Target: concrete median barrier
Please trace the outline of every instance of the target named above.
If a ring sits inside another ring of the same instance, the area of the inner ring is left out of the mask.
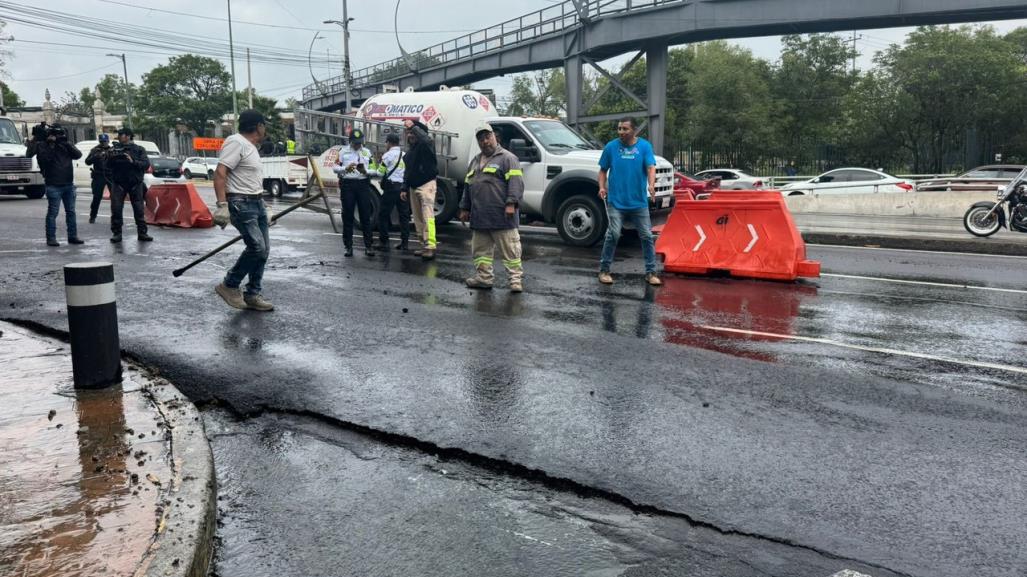
[[[790,212],[805,214],[840,214],[894,216],[961,217],[974,202],[985,200],[996,201],[997,191],[956,192],[915,192],[864,194],[834,194],[795,196],[784,197]]]

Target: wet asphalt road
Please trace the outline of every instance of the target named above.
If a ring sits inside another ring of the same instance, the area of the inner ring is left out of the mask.
[[[626,243],[619,252],[617,284],[604,288],[594,281],[596,251],[566,248],[550,233],[525,231],[526,293],[470,292],[459,281],[470,272],[468,231],[445,227],[440,258],[431,264],[403,255],[345,259],[325,217],[304,212],[272,229],[273,252],[264,287],[280,310],[267,315],[229,310],[211,291],[238,252],[228,251],[174,280],[169,272],[231,236],[219,230],[155,230],[153,245],[107,244],[105,224],[79,224],[87,246],[49,249],[42,244],[42,202],[0,198],[0,316],[66,329],[60,266],[69,261],[115,259],[123,348],[159,369],[207,410],[223,499],[218,574],[660,575],[829,575],[846,567],[875,575],[1022,575],[1027,563],[1025,517],[1027,378],[1027,259],[810,246],[810,257],[823,261],[824,278],[795,284],[672,278],[660,290],[644,287],[638,250]]]

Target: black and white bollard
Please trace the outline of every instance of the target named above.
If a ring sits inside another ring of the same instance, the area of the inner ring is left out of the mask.
[[[117,315],[113,264],[104,262],[67,264],[64,269],[74,381],[75,389],[98,389],[120,382],[122,378],[121,359]]]

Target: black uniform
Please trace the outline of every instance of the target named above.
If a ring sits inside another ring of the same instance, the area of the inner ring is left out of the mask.
[[[85,164],[91,166],[91,183],[92,199],[90,207],[89,221],[94,222],[98,213],[104,190],[108,185],[111,178],[110,172],[107,166],[107,157],[112,148],[109,144],[99,144],[91,149],[85,160]]]
[[[128,196],[132,206],[138,236],[143,237],[147,232],[147,225],[145,221],[145,186],[143,182],[143,175],[150,165],[145,149],[133,143],[124,144],[124,153],[112,152],[109,158],[107,166],[110,172],[112,184],[111,193],[111,230],[116,237],[120,237],[123,224],[123,209],[126,196]]]

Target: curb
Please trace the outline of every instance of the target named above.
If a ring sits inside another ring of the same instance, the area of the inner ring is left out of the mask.
[[[1010,242],[992,239],[983,239],[969,238],[964,240],[958,239],[918,238],[882,235],[829,234],[822,233],[801,233],[806,244],[838,245],[843,246],[873,246],[883,248],[982,254],[1006,256],[1027,256],[1027,243]]]
[[[171,458],[174,476],[171,482],[168,502],[164,510],[159,532],[142,564],[143,570],[136,574],[148,577],[206,577],[212,557],[216,522],[216,484],[212,454],[198,410],[173,384],[132,362],[124,362],[138,371],[146,382],[142,389],[161,415],[170,434]]]

